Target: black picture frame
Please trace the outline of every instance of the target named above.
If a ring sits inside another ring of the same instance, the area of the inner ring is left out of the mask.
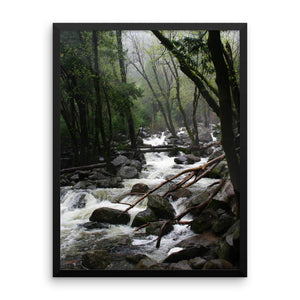
[[[58,277],[158,277],[247,277],[247,23],[53,23],[53,276]],[[60,270],[60,91],[60,30],[116,30],[118,29],[127,30],[236,30],[240,30],[240,95],[241,99],[240,108],[240,130],[241,134],[240,139],[241,175],[240,216],[240,269],[236,270],[147,270]]]

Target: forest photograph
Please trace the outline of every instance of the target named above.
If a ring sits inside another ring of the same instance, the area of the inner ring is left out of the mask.
[[[246,53],[247,24],[155,24],[65,24],[54,24],[54,194],[54,276],[150,276],[247,276],[247,210],[246,187],[247,178]]]

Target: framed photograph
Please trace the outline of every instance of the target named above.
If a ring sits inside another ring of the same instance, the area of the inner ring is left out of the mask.
[[[83,276],[160,276],[247,277],[247,23],[113,23],[54,23],[53,28],[53,272],[54,277]]]

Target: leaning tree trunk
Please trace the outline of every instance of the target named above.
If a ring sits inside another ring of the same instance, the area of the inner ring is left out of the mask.
[[[232,183],[238,199],[239,199],[240,187],[240,165],[238,157],[235,150],[234,136],[232,124],[232,110],[229,79],[228,71],[223,55],[223,49],[222,44],[220,38],[220,31],[209,31],[208,46],[211,53],[212,59],[216,72],[216,82],[218,86],[219,93],[220,107],[220,116],[221,126],[222,140],[222,144],[226,157],[228,164],[229,171]]]

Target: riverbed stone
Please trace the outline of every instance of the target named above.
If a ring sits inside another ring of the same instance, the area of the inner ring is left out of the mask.
[[[131,166],[122,166],[120,170],[119,171],[119,176],[123,178],[124,179],[128,179],[137,178],[138,176],[138,172],[136,168]]]
[[[133,264],[137,264],[143,259],[148,258],[147,255],[139,253],[135,254],[126,256],[126,260],[131,263]]]
[[[179,156],[174,158],[174,162],[177,164],[187,164],[188,162],[187,158],[184,156]]]
[[[88,222],[78,225],[85,228],[89,230],[96,229],[110,228],[109,227],[110,225],[103,223],[92,221]]]
[[[154,260],[148,257],[141,259],[137,265],[136,264],[135,269],[142,269],[142,270],[151,268],[151,266],[155,265],[157,262]]]
[[[189,264],[192,268],[193,269],[202,269],[204,265],[206,262],[206,260],[204,258],[200,257],[196,257],[194,258],[189,260]]]
[[[221,215],[217,221],[213,224],[212,229],[215,233],[220,234],[221,234],[225,233],[234,222],[234,218],[228,214],[226,213],[225,213]]]
[[[193,164],[200,161],[200,158],[192,154],[188,154],[184,156],[186,157],[189,164]]]
[[[168,263],[179,262],[177,261],[188,260],[197,257],[201,256],[207,252],[208,250],[209,249],[203,246],[198,246],[200,247],[196,247],[184,249],[180,251],[170,254],[163,262]]]
[[[105,250],[92,250],[85,252],[82,256],[82,264],[86,267],[90,269],[104,269],[110,264],[111,260],[111,259],[108,252]]]
[[[73,189],[85,189],[88,183],[87,181],[81,181],[77,182],[74,186],[73,184]]]
[[[169,195],[173,197],[171,198],[174,200],[176,200],[180,198],[187,198],[191,197],[193,193],[189,190],[185,188],[179,188],[179,189],[173,192],[170,192]]]
[[[164,224],[164,222],[158,221],[156,222],[151,222],[146,228],[146,233],[158,236],[162,227]],[[162,236],[163,236],[169,233],[173,230],[173,225],[172,225],[168,223],[164,228],[163,233],[162,231]]]
[[[130,162],[128,158],[127,157],[123,155],[120,155],[118,156],[113,160],[111,162],[112,165],[116,167],[120,167],[120,166],[128,164]]]
[[[146,184],[142,183],[138,183],[133,185],[130,193],[146,193],[149,189],[149,188]]]
[[[181,261],[180,261],[176,263],[170,263],[169,268],[171,270],[192,270],[192,269],[187,260],[183,260]]]
[[[138,227],[142,225],[147,223],[148,222],[153,222],[157,220],[158,219],[154,212],[151,208],[147,207],[146,210],[139,212],[135,217],[132,224],[132,227]]]
[[[123,212],[120,210],[110,208],[106,207],[102,207],[93,211],[93,212],[89,219],[91,221],[113,224],[126,224],[130,221],[130,217],[128,213],[127,212],[121,215],[119,215]]]
[[[206,230],[210,229],[217,219],[217,214],[214,210],[210,209],[206,209],[202,211],[202,212],[198,217],[191,222],[191,228],[193,232],[197,233],[201,233],[205,231]]]
[[[170,219],[174,217],[175,217],[175,211],[173,207],[169,202],[169,201],[159,195],[155,195],[151,194],[153,195],[148,195],[148,207],[152,209],[157,217],[159,218],[166,219]]]
[[[137,172],[141,172],[142,168],[142,163],[140,161],[136,160],[131,160],[130,165],[130,166],[135,168],[139,171]]]
[[[233,269],[233,265],[229,262],[223,259],[213,259],[208,261],[207,261],[203,267],[203,270],[216,269]]]

